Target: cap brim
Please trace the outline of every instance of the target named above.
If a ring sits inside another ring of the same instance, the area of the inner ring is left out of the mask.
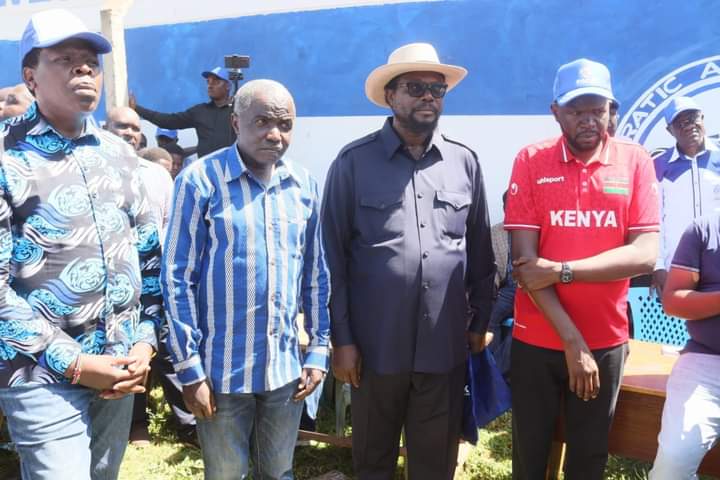
[[[99,34],[92,32],[80,32],[74,34],[57,38],[40,43],[34,46],[33,48],[48,48],[70,39],[78,39],[86,41],[92,45],[98,54],[106,54],[112,52],[112,47],[109,41]]]
[[[368,77],[365,84],[365,92],[368,99],[375,104],[381,107],[389,107],[385,100],[385,86],[394,78],[402,74],[412,72],[433,72],[443,74],[448,85],[448,91],[452,90],[467,74],[467,70],[462,67],[451,65],[435,63],[412,62],[410,63],[399,63],[380,66],[373,70]]]
[[[213,76],[225,81],[229,81],[229,80],[211,71],[205,71],[201,73],[202,77],[207,79],[209,76]]]
[[[702,112],[701,108],[691,106],[687,106],[689,107],[682,108],[674,112],[672,116],[668,119],[666,117],[666,123],[669,125],[673,122],[676,117],[682,113],[688,111],[695,111]]]
[[[585,95],[594,95],[603,97],[616,102],[619,104],[611,92],[606,89],[598,87],[582,87],[568,92],[556,98],[555,101],[559,106],[564,106],[576,98]]]

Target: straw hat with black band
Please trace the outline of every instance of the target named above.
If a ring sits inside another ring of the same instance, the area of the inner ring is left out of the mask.
[[[455,87],[467,74],[467,70],[463,67],[440,63],[436,50],[432,45],[425,43],[413,43],[398,48],[389,55],[387,64],[378,67],[371,72],[365,83],[365,91],[369,100],[380,107],[388,107],[385,97],[385,86],[394,78],[405,73],[422,71],[435,72],[443,75],[448,86],[448,91]]]

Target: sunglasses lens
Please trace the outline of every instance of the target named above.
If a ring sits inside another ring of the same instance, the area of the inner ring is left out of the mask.
[[[409,96],[418,97],[422,96],[425,92],[425,84],[414,82],[408,82],[406,85]]]
[[[420,82],[408,82],[404,84],[406,86],[408,94],[413,97],[422,97],[428,90],[434,98],[443,98],[447,90],[447,85],[443,83],[433,83],[429,84]]]
[[[429,85],[430,90],[433,97],[438,98],[442,98],[445,94],[447,89],[447,85],[439,83],[434,83]]]

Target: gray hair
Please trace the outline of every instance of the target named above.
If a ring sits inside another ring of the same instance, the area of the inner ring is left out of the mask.
[[[294,101],[292,96],[286,87],[280,83],[276,81],[268,79],[258,79],[247,82],[239,88],[234,96],[234,113],[239,116],[250,107],[254,99],[263,96],[286,99],[288,99],[294,110]]]

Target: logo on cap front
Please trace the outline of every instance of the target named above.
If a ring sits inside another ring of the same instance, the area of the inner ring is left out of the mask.
[[[577,84],[580,85],[587,84],[593,77],[593,73],[591,68],[589,67],[583,67],[578,71],[578,75]]]

